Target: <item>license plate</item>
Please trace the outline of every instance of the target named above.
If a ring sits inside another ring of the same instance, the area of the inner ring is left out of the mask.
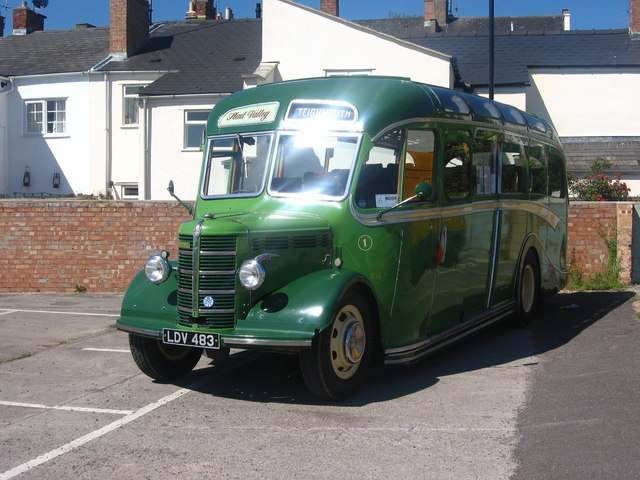
[[[220,349],[220,341],[219,334],[169,329],[164,328],[163,331],[163,343],[173,345],[185,346],[212,349]]]

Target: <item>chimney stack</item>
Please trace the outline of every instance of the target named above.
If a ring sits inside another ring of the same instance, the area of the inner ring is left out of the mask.
[[[335,16],[339,16],[339,0],[321,0],[320,5],[320,10],[325,13]]]
[[[147,0],[111,0],[110,9],[110,53],[117,58],[125,58],[134,54],[149,38],[149,4]]]
[[[0,15],[0,37],[3,37],[4,33],[5,21],[5,17]]]
[[[213,4],[213,0],[196,0],[189,2],[189,10],[185,16],[185,19],[190,20],[197,20],[214,19],[216,15],[216,10]]]
[[[630,6],[629,10],[630,22],[629,28],[631,35],[635,37],[640,35],[640,0],[630,0]]]
[[[425,9],[424,26],[429,27],[432,32],[440,31],[441,28],[447,24],[448,0],[424,0],[424,11]]]
[[[13,10],[13,35],[26,35],[35,31],[40,31],[44,30],[44,21],[46,17],[40,14],[35,12],[28,7],[25,0],[21,5]]]

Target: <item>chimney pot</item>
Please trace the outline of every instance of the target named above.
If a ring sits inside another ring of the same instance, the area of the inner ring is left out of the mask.
[[[320,5],[320,10],[325,13],[335,16],[339,16],[339,0],[321,0]]]

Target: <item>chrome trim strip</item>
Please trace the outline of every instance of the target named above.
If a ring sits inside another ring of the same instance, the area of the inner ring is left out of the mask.
[[[397,348],[385,349],[385,358],[384,363],[388,365],[393,365],[411,362],[419,359],[464,337],[501,320],[515,312],[515,301],[510,303],[494,312],[482,316],[474,320],[471,320],[455,328],[418,343],[411,345]]]
[[[203,308],[199,311],[204,315],[205,315],[209,313],[217,313],[234,314],[235,312],[235,308],[233,309],[215,309],[213,308],[209,309]],[[191,313],[191,310],[188,308],[180,306],[178,306],[177,309],[182,312]]]
[[[121,331],[132,334],[134,334],[161,339],[161,332],[159,331],[145,329],[133,327],[126,325],[116,324],[116,328]]]
[[[509,199],[494,199],[477,201],[461,205],[454,205],[446,207],[430,207],[400,211],[390,212],[384,215],[381,220],[377,220],[377,213],[365,214],[357,211],[355,205],[351,202],[350,209],[352,214],[359,223],[368,227],[407,222],[421,221],[434,219],[451,217],[470,214],[474,212],[486,212],[496,210],[508,210],[525,211],[541,218],[556,230],[563,219],[558,214],[543,204],[529,200]]]
[[[222,340],[226,346],[237,346],[241,347],[246,346],[284,347],[310,348],[312,344],[312,340],[274,340],[255,338],[242,338],[226,337],[222,336]]]
[[[200,290],[199,294],[212,295],[220,295],[235,294],[235,290]],[[178,288],[179,293],[192,293],[192,289],[182,288]]]
[[[491,254],[491,259],[489,275],[489,285],[487,294],[485,307],[489,310],[493,296],[493,290],[495,285],[495,281],[498,259],[498,252],[501,227],[502,211],[498,209],[495,211],[494,218],[494,228]]]
[[[216,271],[209,270],[205,271],[199,271],[200,276],[210,276],[229,275],[235,275],[236,271],[237,270],[225,271]]]
[[[194,317],[198,317],[199,301],[199,297],[198,293],[199,289],[199,280],[198,269],[200,257],[200,239],[202,231],[202,226],[205,220],[204,218],[195,225],[193,232],[192,259],[193,270],[192,271],[192,304],[191,315]]]
[[[208,250],[200,253],[201,256],[236,256],[238,252],[234,251],[208,251]]]

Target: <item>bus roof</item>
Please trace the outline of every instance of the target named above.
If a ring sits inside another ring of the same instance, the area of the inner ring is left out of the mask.
[[[253,131],[270,130],[292,126],[302,127],[307,122],[324,118],[326,128],[338,130],[348,129],[366,132],[374,138],[394,126],[412,123],[423,123],[426,119],[445,118],[505,127],[530,132],[558,141],[553,126],[543,120],[512,106],[493,101],[486,98],[440,87],[414,82],[406,78],[370,76],[345,76],[295,80],[264,85],[238,92],[221,100],[210,114],[207,129],[207,135]]]

